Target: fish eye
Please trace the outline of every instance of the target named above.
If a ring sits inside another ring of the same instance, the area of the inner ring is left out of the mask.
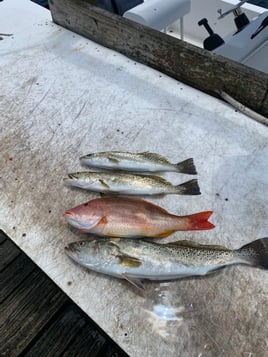
[[[81,242],[78,242],[79,247],[83,247],[85,244],[85,242],[83,241],[79,241]]]

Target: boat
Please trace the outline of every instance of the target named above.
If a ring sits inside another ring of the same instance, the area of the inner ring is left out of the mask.
[[[170,35],[184,40],[196,46],[203,48],[261,71],[268,73],[268,9],[261,6],[257,6],[252,4],[247,1],[225,0],[167,0],[164,2],[160,0],[145,0],[144,2],[130,9],[123,14],[124,17],[142,24],[164,32]]]
[[[222,0],[131,0],[127,1],[119,0],[81,0],[77,3],[66,0],[60,0],[56,2],[48,0],[53,22],[100,44],[119,52],[134,60],[149,66],[173,78],[218,98],[222,98],[239,110],[267,126],[268,106],[268,90],[267,86],[268,70],[268,28],[267,24],[268,14],[267,8],[250,4],[246,1]],[[114,8],[106,7],[112,3]]]
[[[247,1],[225,0],[122,0],[89,0],[90,3],[110,12],[115,13],[136,22],[163,32],[171,36],[182,39],[198,47],[204,48],[215,53],[236,61],[266,73],[268,73],[268,1],[255,0]],[[48,6],[48,1],[44,0],[32,0],[43,6]],[[204,29],[200,28],[204,25]]]

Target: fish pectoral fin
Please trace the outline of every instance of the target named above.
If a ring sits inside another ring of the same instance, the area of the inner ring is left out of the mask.
[[[114,163],[119,163],[119,162],[118,158],[110,154],[108,157],[108,160]]]
[[[120,264],[128,267],[133,268],[138,267],[142,265],[142,262],[137,258],[126,255],[118,255],[118,257],[120,260]]]
[[[110,187],[103,179],[99,179],[99,183],[100,182],[103,187],[104,185],[104,188],[109,189],[110,189]]]
[[[108,222],[108,220],[106,216],[105,216],[101,217],[101,218],[98,222],[97,224],[107,224]]]
[[[127,280],[127,281],[138,289],[144,291],[145,289],[143,284],[141,280],[139,279],[128,276],[126,273],[122,273],[121,275],[123,279]]]

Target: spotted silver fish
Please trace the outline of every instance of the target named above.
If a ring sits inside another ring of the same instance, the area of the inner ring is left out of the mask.
[[[163,178],[157,176],[132,174],[128,173],[108,172],[78,172],[68,174],[64,180],[65,184],[97,192],[106,193],[114,193],[126,195],[153,195],[168,194],[191,195],[199,195],[200,193],[198,183],[196,179],[177,185],[172,184]]]
[[[103,169],[122,170],[126,171],[139,172],[175,172],[193,175],[197,174],[194,163],[192,158],[186,160],[175,164],[170,163],[166,158],[158,154],[149,152],[136,153],[113,151],[109,152],[102,152],[92,153],[81,157],[80,162],[85,165],[96,168]]]
[[[230,265],[242,264],[257,267],[263,269],[268,269],[268,238],[264,238],[256,240],[244,246],[239,249],[233,250],[220,246],[212,245],[203,245],[187,241],[181,241],[165,244],[160,244],[143,240],[129,239],[109,239],[98,239],[75,242],[68,245],[65,250],[68,256],[81,265],[97,272],[110,275],[118,278],[122,278],[126,279],[135,285],[141,286],[140,279],[145,279],[161,281],[170,280],[194,276],[203,276]]]

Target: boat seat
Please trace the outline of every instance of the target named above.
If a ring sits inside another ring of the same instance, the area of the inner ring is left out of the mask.
[[[176,21],[180,19],[181,27],[181,38],[183,38],[183,18],[186,14],[190,12],[191,4],[191,0],[147,0],[141,4],[125,12],[123,16],[135,22],[139,23],[157,30],[164,30],[170,25]]]
[[[225,38],[225,43],[214,50],[213,52],[220,55],[239,62],[264,72],[268,74],[268,26],[264,26],[268,19],[268,11],[261,14],[253,20],[246,26],[240,31],[235,34],[231,34],[229,37]],[[259,28],[262,31],[258,31]]]

